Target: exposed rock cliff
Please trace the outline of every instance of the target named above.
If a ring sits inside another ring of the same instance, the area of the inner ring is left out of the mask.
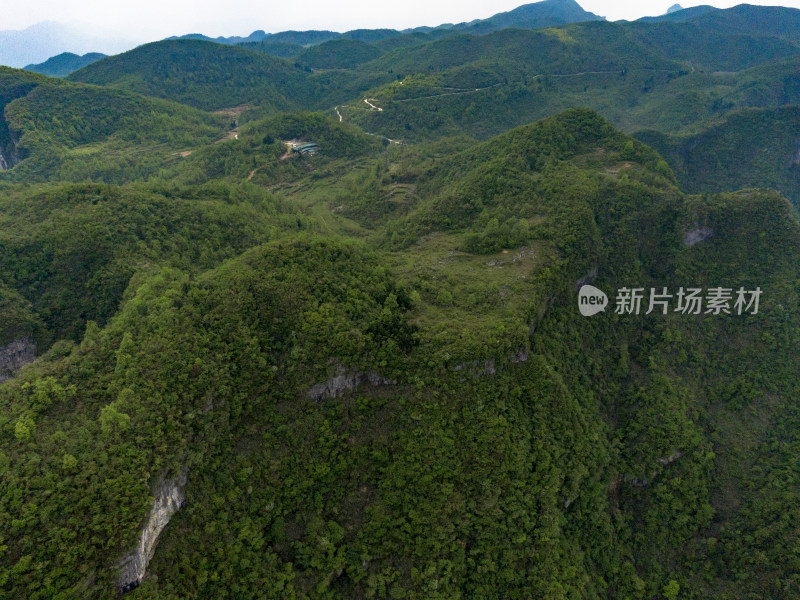
[[[352,390],[365,381],[373,386],[390,385],[396,384],[396,382],[383,377],[376,373],[372,372],[366,374],[359,372],[348,372],[340,367],[336,376],[332,377],[327,382],[318,383],[311,387],[308,393],[311,398],[318,401],[327,398],[336,398],[346,390]]]
[[[20,162],[19,154],[17,150],[18,136],[8,130],[6,123],[0,119],[0,171],[10,169]]]
[[[5,346],[0,346],[0,383],[14,377],[19,369],[32,362],[35,358],[36,347],[32,339],[28,338],[22,338],[13,341]]]
[[[117,585],[121,594],[138,587],[145,576],[147,567],[155,552],[159,536],[171,518],[182,506],[184,502],[184,496],[182,490],[186,482],[186,476],[184,472],[176,479],[164,479],[158,487],[152,508],[147,522],[141,533],[139,541],[135,549],[120,562],[119,566],[121,570]]]
[[[698,227],[686,233],[684,237],[684,244],[689,247],[691,247],[708,239],[714,235],[714,231],[708,227]]]

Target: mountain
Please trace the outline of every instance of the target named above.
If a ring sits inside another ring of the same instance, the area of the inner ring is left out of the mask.
[[[738,34],[776,36],[800,44],[800,9],[775,6],[767,7],[743,4],[726,10],[709,11],[694,18],[692,22],[714,30],[721,34]]]
[[[747,187],[773,188],[800,206],[800,142],[796,132],[800,130],[800,108],[792,106],[768,110],[750,109],[730,114],[697,134],[684,136],[667,136],[651,132],[638,132],[637,137],[657,150],[665,157],[685,190],[694,193],[731,191]]]
[[[66,52],[50,58],[43,63],[27,65],[23,69],[52,77],[63,77],[77,70],[106,57],[106,55],[99,53],[89,53],[82,56]]]
[[[260,43],[267,44],[291,44],[303,46],[309,46],[340,39],[373,42],[401,34],[397,31],[389,29],[377,29],[371,30],[359,29],[340,33],[326,30],[286,31],[275,33],[266,33],[262,30],[256,31],[246,37],[235,36],[211,38],[201,34],[191,34],[172,37],[167,39],[188,39],[208,41],[231,45],[251,45]]]
[[[800,43],[770,31],[756,31],[748,33],[737,28],[730,28],[726,32],[724,23],[730,21],[716,19],[711,21],[701,18],[680,23],[668,22],[647,22],[637,21],[627,26],[640,33],[643,43],[652,51],[682,62],[695,68],[710,69],[715,71],[736,72],[770,62],[798,55],[800,51]]]
[[[558,26],[578,22],[603,20],[604,18],[583,10],[575,0],[543,0],[535,3],[523,5],[511,11],[496,14],[489,18],[453,26],[452,29],[473,33],[486,33],[507,28],[536,29]]]
[[[237,36],[233,36],[229,37],[221,36],[214,38],[197,33],[187,34],[180,36],[170,36],[167,40],[183,39],[209,41],[224,44],[228,44],[233,45],[238,44],[255,43],[263,41],[270,36],[262,30],[257,30],[245,37]]]
[[[318,45],[307,48],[295,56],[295,60],[301,64],[318,69],[346,69],[355,67],[360,64],[368,62],[385,53],[375,46],[363,41],[342,39],[329,41]]]
[[[788,70],[777,66],[800,55],[800,45],[773,28],[772,9],[760,7],[765,18],[751,19],[757,26],[753,33],[742,33],[738,11],[719,11],[720,18],[709,23],[704,16],[680,23],[612,23],[595,21],[539,30],[504,30],[474,37],[447,29],[390,36],[373,43],[337,39],[303,49],[296,45],[275,48],[274,53],[290,56],[293,64],[238,52],[230,47],[186,41],[160,42],[111,60],[101,61],[70,76],[76,80],[116,86],[213,110],[247,104],[253,109],[246,118],[258,118],[283,107],[338,111],[342,117],[377,135],[408,141],[463,134],[483,139],[572,106],[592,107],[627,131],[652,128],[675,134],[732,110],[747,107],[775,107],[793,100],[791,85],[782,91],[772,87],[793,81]],[[363,98],[375,98],[381,111],[369,109]],[[234,66],[246,56],[249,64],[244,70]],[[267,41],[251,45],[270,53]]]
[[[4,186],[0,245],[8,250],[0,306],[18,315],[14,332],[54,331],[70,306],[70,333],[0,388],[0,458],[3,468],[0,514],[5,515],[2,593],[36,600],[64,596],[175,598],[546,597],[552,591],[574,598],[669,597],[677,589],[688,597],[725,598],[731,589],[753,597],[775,597],[797,581],[789,549],[796,536],[797,369],[800,346],[796,270],[800,255],[800,222],[788,203],[773,192],[687,197],[657,154],[589,111],[573,110],[485,141],[390,149],[332,169],[297,156],[304,180],[273,183],[273,192],[245,181],[184,187],[166,181],[132,185]],[[586,280],[601,289],[728,285],[763,290],[758,314],[599,314],[588,320],[577,311],[577,288]]]
[[[114,54],[134,47],[137,43],[115,36],[98,34],[88,26],[70,25],[53,22],[42,22],[20,31],[0,31],[0,64],[20,68],[26,65],[42,63],[51,57],[67,52],[83,55],[89,52],[101,52],[107,54]]]
[[[229,120],[219,115],[211,115],[183,105],[141,96],[118,90],[72,83],[27,72],[0,67],[0,112],[4,117],[0,122],[0,180],[33,181],[59,180],[64,181],[127,181],[153,172],[185,147],[216,141],[223,137]]]
[[[691,7],[685,9],[676,4],[668,10],[666,14],[655,17],[644,17],[638,20],[641,22],[682,22],[690,20],[702,15],[720,10],[712,6],[706,5]]]
[[[542,0],[534,3],[523,5],[511,11],[496,14],[488,19],[479,19],[466,23],[441,25],[437,27],[424,26],[400,31],[389,29],[366,30],[362,29],[339,33],[331,31],[288,31],[272,34],[268,34],[261,30],[253,32],[249,37],[221,37],[213,38],[199,34],[190,34],[167,39],[187,39],[211,41],[223,44],[242,44],[252,48],[262,44],[268,51],[271,44],[294,44],[304,46],[311,46],[334,40],[354,40],[372,43],[393,38],[416,34],[463,32],[474,34],[483,34],[507,28],[535,29],[551,27],[572,23],[605,19],[583,10],[575,0]]]
[[[127,600],[539,599],[638,600],[795,598],[800,587],[800,409],[800,136],[800,47],[793,10],[739,7],[654,22],[586,21],[536,29],[446,26],[412,31],[290,32],[224,44],[199,39],[165,40],[97,61],[61,79],[0,67],[0,569],[0,598]]]
[[[366,130],[395,139],[416,140],[465,134],[482,139],[572,106],[585,106],[596,110],[628,132],[654,128],[665,133],[688,133],[703,126],[703,122],[746,107],[772,108],[800,101],[792,72],[800,55],[800,46],[773,27],[772,9],[763,8],[764,18],[755,19],[754,33],[741,33],[737,11],[720,11],[717,19],[710,21],[703,17],[681,23],[621,23],[591,22],[533,31],[502,31],[482,36],[453,35],[432,42],[418,33],[414,45],[394,50],[356,69],[365,75],[391,72],[398,79],[343,99],[334,99],[345,119],[358,123]],[[362,98],[371,98],[382,111],[368,110]],[[721,24],[728,20],[727,31]]]
[[[101,60],[71,74],[69,80],[102,85],[182,102],[195,107],[209,110],[226,108],[249,103],[276,110],[286,110],[293,106],[293,99],[302,97],[305,90],[305,77],[303,71],[282,60],[236,46],[226,46],[199,40],[168,40],[144,45],[122,54]]]

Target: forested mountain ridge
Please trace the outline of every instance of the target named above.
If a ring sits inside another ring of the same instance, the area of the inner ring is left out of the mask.
[[[77,187],[34,192],[11,186],[14,205],[56,220],[60,202],[94,212],[107,205],[118,224],[87,238],[83,230],[64,226],[60,248],[75,242],[120,252],[85,265],[90,282],[117,263],[105,304],[96,305],[96,293],[80,299],[81,282],[52,280],[46,287],[63,290],[60,302],[45,310],[25,278],[36,260],[19,249],[19,271],[6,284],[28,298],[43,327],[60,339],[88,317],[105,322],[119,301],[122,306],[103,328],[90,321],[78,344],[63,343],[0,389],[5,529],[2,589],[35,598],[88,592],[105,598],[116,594],[118,560],[133,546],[151,503],[149,482],[184,471],[186,503],[164,532],[146,577],[131,598],[249,597],[256,587],[267,597],[436,597],[502,595],[545,597],[557,588],[574,597],[648,597],[677,585],[689,597],[720,596],[733,581],[725,565],[734,560],[756,594],[793,585],[787,555],[768,551],[756,565],[739,545],[740,532],[760,526],[759,503],[782,494],[757,465],[775,435],[795,437],[797,429],[752,428],[746,442],[728,436],[746,410],[790,425],[798,328],[795,266],[800,258],[800,222],[786,201],[769,192],[700,198],[681,195],[660,158],[589,112],[573,111],[435,162],[417,182],[420,198],[403,215],[379,212],[364,225],[379,234],[389,219],[407,222],[408,240],[353,242],[329,233],[331,224],[362,212],[353,205],[300,218],[304,193],[293,190],[276,212],[255,185],[219,198],[220,189]],[[591,272],[596,286],[729,282],[765,290],[757,316],[603,316],[588,322],[575,309],[575,283]],[[205,193],[219,216],[241,214],[250,236],[219,230],[253,249],[215,269],[236,248],[180,225],[192,213],[174,212],[181,237],[171,240],[155,222],[138,244],[146,261],[130,259],[117,234],[144,210],[201,210]],[[424,158],[395,148],[363,173],[412,183]],[[727,504],[733,473],[747,473],[752,491],[737,492],[737,509]],[[714,233],[710,240],[688,247],[683,237],[700,224]],[[31,514],[25,502],[39,487],[58,489]],[[262,246],[252,217],[281,225]],[[720,560],[698,562],[691,557],[714,544]],[[64,331],[65,308],[86,306]],[[774,527],[772,535],[791,543],[791,528]],[[518,246],[514,259],[497,249]],[[407,556],[413,572],[395,560]],[[785,357],[776,371],[773,354]],[[793,468],[781,458],[775,468]]]
[[[40,64],[31,64],[24,67],[26,70],[53,77],[63,77],[81,68],[106,57],[106,55],[99,53],[88,53],[81,56],[72,53],[66,52],[50,58],[46,61]]]
[[[92,64],[70,75],[69,80],[85,83],[108,85],[144,94],[178,101],[207,110],[223,108],[251,102],[276,110],[287,110],[295,105],[285,94],[303,82],[302,73],[284,61],[234,46],[221,46],[210,42],[191,40],[171,40],[144,45],[130,51]]]
[[[637,137],[660,152],[670,164],[684,189],[690,192],[709,191],[732,191],[745,187],[760,187],[777,189],[796,204],[800,206],[800,141],[797,134],[800,129],[800,107],[791,106],[767,110],[751,109],[732,113],[699,134],[683,136],[669,136],[647,131],[637,132]]]
[[[475,34],[487,33],[505,28],[535,29],[593,20],[603,20],[599,16],[583,10],[575,0],[541,0],[536,2],[523,5],[513,10],[496,14],[485,19],[478,19],[465,23],[454,24],[450,23],[434,27],[424,26],[404,30],[384,29],[373,30],[359,29],[340,33],[326,30],[290,31],[275,33],[267,33],[262,30],[253,31],[248,37],[221,37],[213,38],[199,34],[192,34],[174,37],[169,39],[198,39],[225,44],[262,44],[267,45],[289,43],[304,46],[311,46],[333,40],[351,40],[369,42],[377,42],[384,39],[415,33],[430,33],[467,32]]]
[[[12,69],[0,68],[0,109],[5,117],[0,122],[0,168],[0,179],[23,181],[65,180],[76,181],[95,179],[110,182],[131,181],[153,171],[186,147],[210,143],[223,137],[230,121],[219,115],[212,115],[180,104],[146,97],[117,90],[67,82]]]
[[[430,599],[474,598],[751,600],[798,597],[800,393],[800,218],[798,214],[797,44],[787,27],[795,13],[748,7],[647,24],[594,21],[535,30],[503,29],[489,33],[357,31],[344,40],[325,38],[329,32],[289,32],[245,48],[199,40],[169,40],[96,62],[64,80],[0,68],[0,329],[0,597],[31,599]],[[582,317],[578,293],[588,283],[608,296],[605,311]],[[624,310],[624,290],[642,292],[639,310]],[[683,302],[694,288],[701,292],[696,312]]]
[[[229,46],[209,45],[187,40],[155,43],[74,73],[70,78],[122,88],[216,109],[248,103],[261,116],[288,107],[335,111],[369,131],[395,139],[413,141],[463,134],[485,139],[513,127],[554,114],[571,106],[589,106],[628,132],[651,128],[668,134],[692,132],[705,127],[704,122],[747,107],[770,108],[798,102],[791,72],[800,48],[783,23],[797,20],[797,10],[755,7],[714,11],[679,22],[625,23],[588,22],[538,30],[504,30],[484,35],[432,32],[387,36],[375,42],[340,40],[304,48],[284,44],[271,50],[267,41],[251,47],[289,58],[262,60]],[[378,112],[363,102],[364,97],[377,99]],[[247,64],[237,76],[234,66],[241,60]],[[175,70],[174,76],[167,76],[166,65]],[[743,26],[743,18],[754,25],[749,29]]]

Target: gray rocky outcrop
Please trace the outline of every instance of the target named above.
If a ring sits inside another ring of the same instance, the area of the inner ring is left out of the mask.
[[[324,382],[317,383],[309,389],[308,396],[317,401],[328,398],[336,398],[346,391],[353,390],[361,384],[365,382],[372,386],[395,385],[396,381],[388,379],[374,372],[365,373],[353,371],[349,372],[340,366],[335,376]]]
[[[456,372],[460,371],[467,370],[473,375],[482,376],[489,376],[497,373],[496,363],[495,358],[491,357],[485,361],[476,360],[459,363],[451,369]]]
[[[513,363],[527,362],[529,358],[529,353],[526,347],[520,347],[520,348],[515,355],[511,357],[510,361]]]
[[[650,478],[635,477],[628,475],[624,475],[624,480],[631,485],[635,487],[648,487],[659,475],[659,470],[653,470],[650,475]],[[677,449],[674,453],[668,456],[656,458],[656,462],[660,465],[666,467],[676,462],[683,457],[683,453]]]
[[[687,232],[684,237],[684,244],[689,247],[691,247],[708,239],[714,235],[714,231],[708,227],[696,227],[696,228]]]
[[[575,285],[575,289],[578,290],[585,285],[593,283],[597,278],[598,274],[598,267],[594,266],[582,277],[577,280]]]
[[[0,347],[0,383],[13,378],[22,367],[32,362],[35,358],[36,346],[31,338],[20,338]]]
[[[147,567],[155,552],[159,537],[171,518],[184,504],[183,488],[186,482],[186,476],[185,472],[175,479],[164,479],[157,487],[153,504],[147,521],[140,535],[139,541],[135,549],[124,558],[119,564],[120,571],[117,586],[120,593],[125,593],[139,586],[145,576]]]
[[[0,171],[10,169],[17,165],[20,161],[17,149],[18,139],[15,134],[7,129],[7,124],[2,121],[2,108],[0,108]]]

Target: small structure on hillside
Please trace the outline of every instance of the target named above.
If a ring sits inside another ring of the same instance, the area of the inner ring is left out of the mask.
[[[304,142],[292,146],[292,152],[294,152],[303,155],[303,154],[312,155],[316,154],[320,149],[318,144],[311,142]]]

